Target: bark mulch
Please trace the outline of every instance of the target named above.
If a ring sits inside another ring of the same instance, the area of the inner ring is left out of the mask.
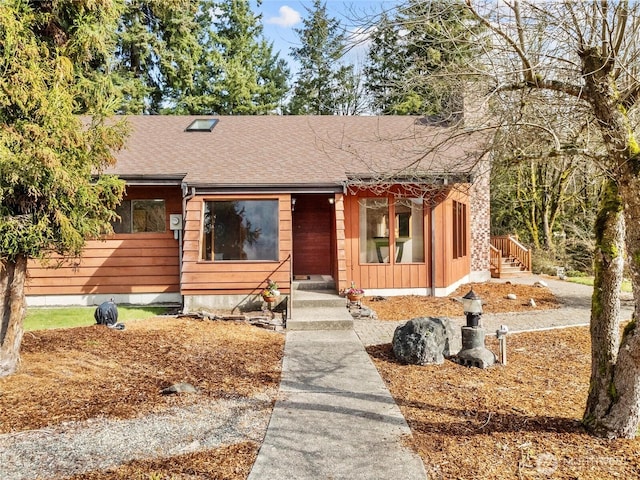
[[[508,336],[508,365],[483,370],[463,367],[448,361],[439,366],[405,366],[395,361],[389,344],[367,349],[413,430],[413,438],[407,441],[423,457],[430,479],[532,479],[551,478],[596,480],[614,478],[640,478],[640,441],[621,440],[609,441],[591,437],[581,428],[580,421],[588,389],[590,357],[588,328],[569,329]],[[24,335],[21,368],[17,374],[0,380],[0,434],[42,428],[64,422],[99,417],[128,418],[194,402],[203,395],[214,398],[252,395],[278,385],[284,340],[281,334],[237,323],[162,318],[128,323],[124,333],[97,326],[64,330],[39,331]],[[107,471],[90,472],[74,478],[94,480],[119,479],[246,479],[260,445],[247,442],[212,450],[152,460],[141,459]],[[534,298],[538,309],[558,307],[553,295],[545,288],[490,283],[473,285],[474,290],[485,300],[485,312],[529,311],[528,298]],[[429,315],[460,316],[461,304],[449,298],[401,297],[370,303],[382,321]],[[158,396],[159,389],[180,381],[192,383],[203,392],[198,396]],[[451,296],[460,297],[469,290],[466,284]],[[515,293],[519,300],[506,300],[506,293]],[[495,339],[486,342],[496,352]]]
[[[430,479],[540,479],[544,478],[594,480],[640,478],[640,440],[607,440],[595,438],[586,433],[580,423],[588,393],[590,364],[590,342],[588,328],[582,327],[545,332],[516,334],[508,337],[508,362],[506,366],[498,365],[485,370],[460,366],[450,361],[438,366],[402,365],[395,360],[390,344],[369,347],[368,351],[410,426],[414,437],[407,442],[423,459]],[[486,340],[488,348],[498,352],[497,339]]]
[[[463,312],[460,300],[471,288],[483,301],[483,313],[498,313],[532,311],[558,308],[560,304],[549,288],[512,283],[495,283],[491,282],[467,284],[460,286],[454,293],[447,297],[407,296],[387,297],[383,300],[373,297],[367,297],[363,298],[363,304],[375,311],[381,321],[399,321],[424,316],[462,316]],[[511,300],[507,298],[507,294],[515,294],[517,299]],[[532,308],[529,303],[529,299],[534,299],[536,306]]]

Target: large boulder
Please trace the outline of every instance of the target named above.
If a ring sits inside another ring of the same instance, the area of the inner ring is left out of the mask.
[[[415,318],[396,328],[393,338],[392,345],[395,357],[403,363],[420,365],[433,364],[442,364],[446,358],[455,354],[458,349],[459,340],[455,335],[451,326],[449,319],[438,317]]]

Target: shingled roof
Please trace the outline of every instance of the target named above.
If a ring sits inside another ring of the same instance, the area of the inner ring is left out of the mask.
[[[350,178],[360,178],[385,176],[423,178],[468,175],[483,152],[482,140],[478,135],[464,134],[445,127],[431,125],[420,117],[396,116],[163,116],[127,116],[132,131],[125,148],[116,154],[117,164],[106,173],[116,173],[124,178],[181,178],[189,185],[198,187],[342,185]],[[193,121],[202,118],[215,118],[219,120],[211,131],[185,131]]]

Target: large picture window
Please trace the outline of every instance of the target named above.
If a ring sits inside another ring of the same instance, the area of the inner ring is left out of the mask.
[[[360,200],[359,220],[360,230],[360,263],[411,263],[424,262],[424,212],[422,199],[416,198],[397,199],[392,202],[385,198],[369,198]]]
[[[120,219],[112,223],[113,228],[115,233],[133,233],[156,232],[164,232],[166,228],[165,201],[156,199],[154,200],[125,200],[116,208],[116,212]]]
[[[235,201],[205,201],[202,246],[202,259],[207,260],[222,261],[226,260],[235,261],[278,261],[278,235],[279,229],[278,206],[278,200],[237,200]]]

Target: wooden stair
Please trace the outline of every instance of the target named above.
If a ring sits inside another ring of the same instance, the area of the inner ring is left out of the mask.
[[[491,237],[490,254],[490,265],[492,278],[506,278],[527,276],[531,274],[531,251],[519,243],[515,237],[510,236]]]

